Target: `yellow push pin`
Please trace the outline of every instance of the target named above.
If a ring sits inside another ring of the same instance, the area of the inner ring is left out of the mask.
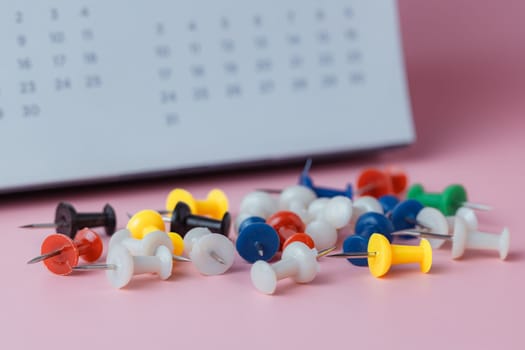
[[[142,210],[133,215],[128,221],[127,228],[131,233],[132,237],[136,239],[141,239],[148,234],[157,231],[161,231],[167,234],[173,244],[174,250],[173,249],[174,259],[178,260],[179,258],[186,259],[181,256],[184,250],[184,242],[182,238],[179,234],[172,232],[165,232],[165,225],[162,216],[157,212],[153,210]]]
[[[214,189],[209,192],[205,200],[201,200],[195,199],[191,193],[181,188],[176,188],[169,193],[166,200],[166,211],[160,211],[161,214],[171,214],[178,202],[184,202],[190,207],[191,213],[195,215],[208,216],[220,220],[228,210],[229,207],[227,195],[220,189]]]
[[[380,277],[386,274],[392,265],[414,263],[420,263],[421,272],[426,273],[430,270],[432,263],[432,249],[429,241],[425,239],[421,239],[419,246],[399,245],[391,245],[386,237],[381,234],[375,233],[371,235],[368,245],[367,252],[345,252],[337,254],[328,255],[328,257],[343,257],[349,259],[368,258],[368,264],[371,274],[376,277]]]

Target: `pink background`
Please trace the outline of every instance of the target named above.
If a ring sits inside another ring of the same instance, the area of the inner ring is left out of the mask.
[[[224,189],[230,195],[232,211],[235,215],[241,198],[256,187],[282,187],[295,183],[300,168],[227,174],[129,185],[112,186],[0,198],[0,220],[3,232],[3,251],[0,258],[4,270],[0,297],[0,348],[71,347],[76,349],[120,347],[143,348],[162,344],[171,348],[300,348],[330,349],[337,346],[358,349],[378,346],[436,349],[474,347],[523,349],[525,242],[519,196],[523,195],[525,134],[525,34],[523,23],[525,1],[440,0],[425,1],[403,0],[399,2],[406,61],[418,140],[411,148],[388,152],[376,157],[314,166],[312,175],[318,184],[332,184],[337,187],[354,180],[362,167],[396,164],[405,168],[413,181],[422,181],[428,188],[439,190],[453,182],[466,184],[471,200],[495,205],[495,211],[480,214],[481,228],[499,233],[505,225],[511,230],[511,252],[507,261],[500,261],[495,252],[468,252],[461,261],[451,261],[448,249],[435,250],[432,271],[424,276],[413,266],[398,268],[381,280],[373,278],[366,269],[354,267],[343,260],[321,260],[322,271],[310,285],[297,285],[287,281],[279,282],[277,295],[265,297],[250,285],[249,266],[238,258],[232,270],[223,276],[202,277],[190,265],[176,264],[174,276],[165,283],[149,276],[135,278],[125,290],[113,290],[102,271],[62,277],[52,275],[41,266],[27,266],[26,261],[38,253],[41,241],[50,231],[29,231],[16,228],[23,223],[50,221],[58,200],[71,200],[82,211],[98,211],[107,201],[117,208],[121,224],[126,220],[125,213],[145,208],[160,208],[168,191],[174,187],[183,187],[202,197],[212,186]]]

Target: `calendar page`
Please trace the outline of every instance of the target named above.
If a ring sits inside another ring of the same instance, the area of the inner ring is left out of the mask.
[[[269,161],[364,150],[411,143],[414,138],[399,32],[395,1],[309,0],[282,0],[277,2],[249,0],[182,1],[170,0],[38,0],[0,1],[0,154],[3,164],[0,174],[0,192],[33,188],[220,167],[227,165]]]

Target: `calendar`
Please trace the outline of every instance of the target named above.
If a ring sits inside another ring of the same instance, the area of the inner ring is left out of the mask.
[[[187,172],[313,156],[363,151],[411,143],[414,138],[395,1],[319,0],[283,0],[276,2],[249,0],[184,1],[90,0],[0,0],[0,155],[4,165],[0,174],[0,192],[181,172]]]

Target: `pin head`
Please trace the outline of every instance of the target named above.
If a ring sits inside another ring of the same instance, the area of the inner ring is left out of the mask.
[[[57,225],[56,229],[58,233],[64,234],[72,238],[74,237],[76,233],[80,228],[74,226],[75,221],[76,222],[75,218],[77,215],[75,208],[70,204],[66,202],[61,202],[56,206],[55,217],[55,222]]]
[[[375,255],[368,257],[368,261],[369,269],[372,275],[376,277],[380,277],[386,274],[389,270],[391,266],[392,262],[392,253],[390,244],[387,239],[383,235],[379,234],[372,234],[368,243],[368,247],[367,248],[368,252],[375,252]]]
[[[398,231],[409,229],[415,227],[416,218],[419,212],[423,209],[423,205],[419,201],[410,199],[398,203],[391,212],[390,218],[395,230]]]
[[[390,178],[394,194],[399,194],[403,192],[406,188],[408,183],[408,178],[405,172],[401,169],[397,167],[393,166],[390,166],[385,169],[385,172]]]
[[[161,215],[157,212],[153,210],[142,210],[133,215],[129,220],[127,225],[127,229],[131,232],[132,236],[137,239],[142,239],[146,233],[146,229],[153,227],[158,230],[163,231],[165,230],[165,225]]]
[[[357,180],[357,189],[368,187],[370,185],[372,185],[370,189],[363,192],[361,195],[368,195],[377,198],[384,195],[393,193],[393,189],[392,184],[388,176],[383,172],[378,169],[370,168],[364,170],[359,176]]]
[[[382,207],[385,214],[390,213],[393,209],[400,201],[397,196],[393,195],[383,195],[378,199]]]
[[[447,220],[443,214],[438,210],[434,208],[430,207],[424,207],[418,214],[416,218],[417,222],[420,223],[429,229],[433,233],[444,235],[449,235],[449,226]],[[434,238],[427,238],[434,249],[441,247],[446,240]]]
[[[342,249],[344,253],[350,253],[367,252],[368,247],[368,243],[369,237],[365,237],[358,235],[352,235],[344,239]],[[368,258],[353,258],[351,259],[346,259],[355,266],[361,266],[365,267],[368,266]]]
[[[44,255],[56,250],[61,250],[61,253],[43,261],[44,265],[53,273],[59,275],[67,275],[72,272],[72,268],[78,264],[79,257],[79,253],[77,248],[71,239],[67,236],[63,234],[52,234],[43,241],[41,248],[41,254]]]
[[[214,205],[209,205],[209,210],[206,214],[212,217],[217,219],[221,219],[224,215],[228,211],[229,205],[228,199],[226,195],[222,190],[218,189],[212,189],[208,194],[206,200],[207,203],[213,203]]]
[[[456,216],[454,222],[454,226],[452,248],[451,255],[453,259],[458,259],[463,255],[466,248],[468,235],[468,227],[464,219],[460,216]]]
[[[103,207],[103,212],[106,218],[105,229],[106,235],[110,236],[114,234],[116,229],[116,214],[114,209],[111,205],[107,204]]]
[[[192,194],[185,190],[180,188],[176,188],[169,193],[166,200],[166,210],[171,213],[179,202],[183,202],[190,207],[190,213],[196,213],[197,211],[195,201]]]
[[[392,237],[391,233],[394,231],[394,227],[391,221],[387,217],[382,214],[373,212],[369,212],[360,216],[357,221],[355,227],[356,236],[357,235],[367,238],[373,233],[381,233],[387,238],[389,242],[392,242]]]
[[[315,249],[315,244],[313,240],[309,235],[305,233],[300,232],[295,234],[294,234],[287,239],[284,243],[282,249],[285,250],[291,243],[295,242],[299,242],[303,243],[311,249]]]
[[[209,229],[201,227],[196,227],[187,232],[184,238],[185,249],[193,263],[200,273],[207,275],[216,275],[224,273],[233,265],[235,253],[235,248],[232,242],[224,235],[212,233]],[[223,262],[217,261],[213,254],[219,257]]]
[[[266,222],[276,230],[279,235],[285,239],[298,232],[305,232],[305,225],[301,219],[298,215],[290,211],[280,211],[267,218]]]
[[[111,284],[116,288],[121,288],[127,285],[130,281],[133,275],[134,271],[134,263],[133,258],[129,251],[123,246],[116,246],[112,249],[108,253],[106,264],[115,266],[115,269],[109,269],[106,271],[106,275]]]
[[[255,219],[249,218],[242,223],[236,242],[236,249],[240,256],[245,260],[250,263],[260,260],[268,261],[274,256],[279,249],[280,245],[280,239],[274,228],[264,222],[264,219],[255,217]],[[259,253],[260,250],[263,254],[262,257]]]

